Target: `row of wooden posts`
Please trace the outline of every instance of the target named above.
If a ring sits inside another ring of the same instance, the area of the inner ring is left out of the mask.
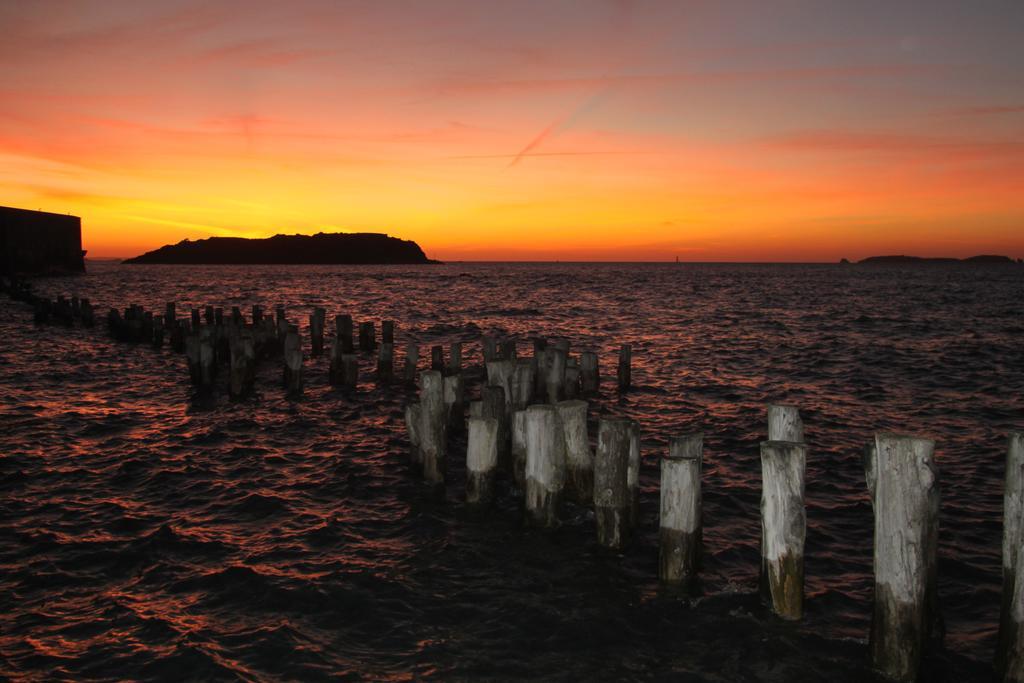
[[[594,451],[587,430],[587,401],[557,399],[553,392],[549,403],[529,405],[531,373],[519,371],[528,366],[495,359],[486,363],[488,385],[482,388],[480,400],[470,403],[466,452],[466,502],[484,506],[493,500],[497,472],[508,470],[522,495],[527,523],[540,527],[556,527],[563,498],[593,508],[599,545],[622,550],[638,523],[640,452],[640,428],[635,419],[601,417]],[[863,452],[866,481],[874,512],[874,599],[869,646],[872,667],[897,681],[916,681],[926,641],[943,635],[938,599],[936,554],[938,535],[939,487],[932,440],[880,432]],[[760,592],[773,611],[784,620],[801,619],[804,599],[805,475],[807,453],[803,423],[796,406],[770,405],[767,410],[767,440],[761,443],[762,482],[761,513],[762,528]],[[672,437],[660,464],[659,578],[670,584],[689,584],[699,572],[703,545],[701,492],[703,433]],[[1024,473],[1024,432],[1009,437],[1005,501],[1004,584],[996,667],[1003,681],[1024,681]],[[419,401],[405,408],[413,465],[430,484],[444,484],[450,426],[462,417],[455,387],[460,380],[435,370],[421,373]],[[552,361],[543,356],[534,365],[552,367]]]
[[[492,502],[498,469],[509,471],[523,495],[527,521],[539,527],[556,526],[563,498],[594,509],[599,544],[616,550],[626,546],[639,521],[640,428],[636,420],[603,416],[598,423],[596,450],[592,450],[587,425],[588,403],[578,397],[596,394],[600,385],[597,353],[588,350],[572,358],[567,340],[535,339],[532,358],[518,358],[516,340],[485,336],[482,343],[487,379],[466,420],[461,343],[452,343],[446,363],[442,346],[431,347],[431,369],[417,374],[419,347],[411,342],[406,346],[405,382],[419,381],[419,399],[404,409],[413,465],[431,485],[445,483],[449,431],[467,428],[466,499],[475,506]],[[927,639],[941,634],[936,557],[938,534],[939,488],[932,440],[880,432],[864,451],[866,481],[874,512],[874,599],[869,646],[872,665],[891,680],[915,681]],[[162,317],[135,305],[108,313],[109,332],[118,339],[163,346],[165,333],[172,347],[187,356],[192,381],[202,389],[212,387],[219,363],[229,366],[229,393],[240,398],[251,392],[256,359],[282,355],[284,363],[283,381],[290,393],[302,393],[303,352],[297,326],[288,322],[280,305],[272,319],[254,305],[249,323],[235,306],[227,319],[218,308],[192,309],[189,319],[178,319],[175,303],[168,303]],[[800,619],[803,612],[805,517],[804,482],[807,451],[802,420],[794,406],[769,405],[767,439],[761,445],[762,481],[761,512],[762,529],[760,591],[774,612],[784,619]],[[673,437],[661,462],[659,533],[659,577],[667,583],[687,584],[699,573],[703,543],[701,493],[703,434],[697,433]],[[1003,594],[995,668],[1001,681],[1024,681],[1024,432],[1010,434],[1004,497]],[[330,351],[330,383],[354,389],[358,374],[351,316],[338,315]],[[91,326],[92,308],[87,299],[44,299],[14,285],[7,288],[12,297],[33,304],[37,322],[78,320]],[[393,379],[394,322],[383,321],[381,345],[376,344],[374,322],[359,324],[358,350],[377,354],[378,381]],[[311,356],[323,356],[326,310],[316,307],[309,321]],[[617,376],[620,391],[631,385],[631,347],[619,349]]]

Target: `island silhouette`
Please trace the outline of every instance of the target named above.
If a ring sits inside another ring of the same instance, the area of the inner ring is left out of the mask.
[[[229,265],[252,264],[308,265],[353,264],[428,264],[437,262],[428,259],[418,244],[379,233],[320,233],[313,235],[277,235],[267,238],[256,239],[232,237],[213,237],[197,240],[183,240],[176,244],[165,246],[125,260],[125,264],[216,264]]]

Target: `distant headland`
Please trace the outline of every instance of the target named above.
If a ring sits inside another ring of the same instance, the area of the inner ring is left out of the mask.
[[[436,262],[429,259],[415,242],[391,237],[381,233],[320,233],[313,235],[281,235],[260,239],[225,237],[213,237],[194,241],[184,240],[176,244],[168,245],[124,261],[128,264],[179,264],[194,265],[209,264],[232,265],[249,264],[316,265],[353,264],[427,264]]]
[[[902,255],[871,256],[857,262],[861,264],[944,264],[951,263],[974,264],[1011,264],[1019,262],[1007,256],[997,255],[980,255],[962,259],[947,257],[921,257]],[[847,262],[844,258],[843,262]]]

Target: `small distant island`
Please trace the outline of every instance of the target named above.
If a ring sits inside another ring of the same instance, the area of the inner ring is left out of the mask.
[[[947,257],[921,257],[902,255],[886,255],[869,257],[859,261],[858,264],[946,264],[951,263],[974,264],[1012,264],[1018,262],[1009,257],[1000,255],[980,255],[962,259]],[[845,258],[840,262],[849,263]]]
[[[167,245],[133,258],[125,260],[125,264],[174,264],[197,265],[209,264],[228,265],[254,264],[265,265],[404,264],[427,264],[436,262],[429,259],[415,242],[391,237],[381,233],[319,233],[314,235],[281,235],[260,239],[225,237],[214,237],[198,240],[185,240],[173,245]]]

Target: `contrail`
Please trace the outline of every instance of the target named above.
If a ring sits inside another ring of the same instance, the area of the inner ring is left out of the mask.
[[[608,91],[610,86],[606,85],[596,91],[566,116],[553,122],[517,153],[507,167],[510,168],[516,165],[526,156],[531,156],[530,152],[538,146],[547,138],[554,133],[568,129],[584,114],[594,109]]]

